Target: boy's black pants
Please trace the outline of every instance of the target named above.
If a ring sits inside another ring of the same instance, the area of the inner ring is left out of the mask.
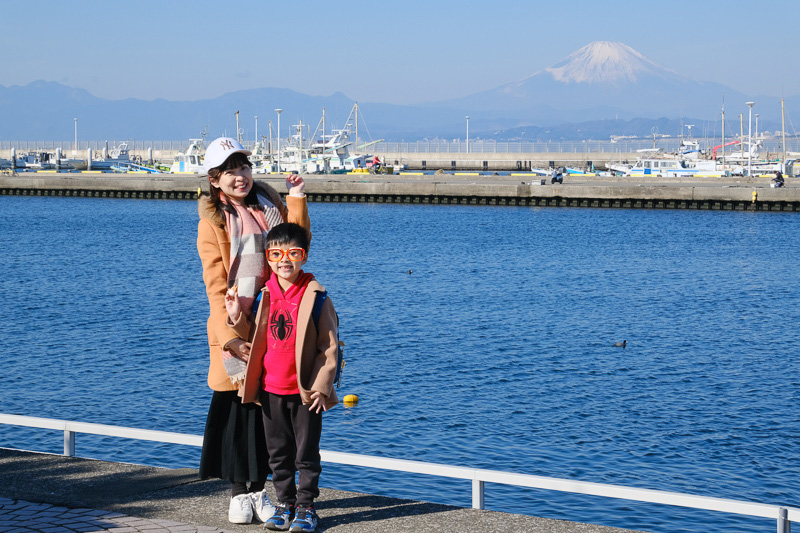
[[[309,410],[309,405],[303,405],[299,394],[291,395],[279,395],[262,390],[261,397],[262,411],[267,448],[269,452],[269,462],[278,501],[294,505],[310,506],[319,495],[318,483],[321,470],[319,446],[322,426],[322,415]],[[295,486],[295,472],[299,472],[299,482]]]

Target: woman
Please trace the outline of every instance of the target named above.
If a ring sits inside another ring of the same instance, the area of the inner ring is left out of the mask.
[[[200,464],[200,479],[221,478],[231,482],[231,498],[228,518],[232,523],[250,523],[254,517],[263,522],[271,516],[274,509],[264,488],[269,470],[260,406],[253,404],[242,404],[237,391],[243,380],[249,354],[245,343],[228,324],[225,306],[225,295],[229,287],[236,287],[243,310],[249,314],[258,291],[264,286],[270,271],[266,263],[264,237],[271,227],[283,222],[296,222],[308,230],[310,226],[303,178],[291,174],[286,181],[289,192],[285,206],[276,191],[268,185],[253,183],[251,162],[246,157],[252,153],[234,139],[223,137],[211,142],[205,154],[204,165],[209,179],[209,197],[203,196],[198,201],[199,216],[197,246],[203,268],[203,276],[210,307],[207,329],[210,352],[208,383],[213,392],[206,425]]]

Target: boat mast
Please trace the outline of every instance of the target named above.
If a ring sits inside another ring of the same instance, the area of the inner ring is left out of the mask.
[[[355,150],[358,151],[358,105],[356,101],[354,108],[355,112]]]
[[[326,149],[325,142],[325,131],[326,127],[325,122],[326,117],[325,114],[325,107],[323,107],[322,114],[322,137],[323,153],[324,153]]]
[[[740,113],[740,143],[742,159],[742,164],[743,166],[744,158],[744,147],[743,126],[743,115],[744,114]]]
[[[241,142],[240,138],[239,129],[239,112],[238,109],[235,113],[236,119],[236,138],[238,142]]]
[[[785,129],[785,119],[784,100],[782,97],[781,99],[782,126],[782,162],[784,167],[783,169],[785,172],[786,158],[786,152]]]
[[[724,101],[723,97],[722,116],[722,160],[723,172],[725,169],[725,120]]]

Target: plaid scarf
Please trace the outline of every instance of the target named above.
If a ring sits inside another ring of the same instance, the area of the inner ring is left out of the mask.
[[[230,266],[227,282],[229,288],[236,286],[242,311],[246,316],[251,314],[253,302],[271,274],[266,261],[265,248],[266,236],[270,228],[284,221],[278,208],[267,198],[260,193],[257,194],[260,210],[229,201],[224,194],[220,192],[220,198],[224,205],[226,227],[231,240],[230,255]],[[247,364],[230,350],[222,350],[223,365],[232,383],[242,386],[244,380]]]

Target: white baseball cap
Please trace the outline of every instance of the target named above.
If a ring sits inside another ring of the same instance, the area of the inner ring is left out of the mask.
[[[210,142],[209,146],[206,150],[204,158],[204,168],[206,172],[213,168],[220,166],[232,155],[236,153],[242,153],[247,156],[251,156],[252,152],[244,148],[241,143],[235,139],[227,137],[220,137]]]

